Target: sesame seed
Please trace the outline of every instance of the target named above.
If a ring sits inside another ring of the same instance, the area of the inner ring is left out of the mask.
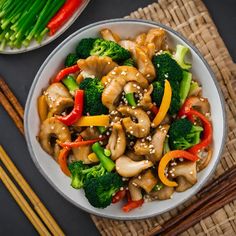
[[[107,64],[111,64],[110,60],[109,62],[108,60]]]
[[[138,179],[141,179],[141,176],[139,174]]]
[[[111,74],[114,75],[117,73],[114,71],[112,71]]]

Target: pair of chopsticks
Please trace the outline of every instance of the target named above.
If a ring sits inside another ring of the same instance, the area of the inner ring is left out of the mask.
[[[64,233],[55,220],[43,204],[22,175],[14,164],[1,145],[0,146],[0,161],[2,162],[0,165],[0,179],[8,190],[24,213],[40,235],[50,235],[61,236],[65,235]],[[22,107],[2,77],[0,77],[0,103],[5,109],[14,122],[21,133],[24,134],[23,121],[24,111]],[[29,204],[15,184],[13,182],[7,173],[4,169],[3,166],[7,169],[25,194],[31,203],[33,207]]]
[[[236,167],[233,166],[218,178],[208,183],[197,195],[198,199],[188,207],[186,208],[176,216],[172,218],[166,222],[161,226],[159,225],[151,230],[146,236],[159,235],[172,236],[176,236],[180,234],[203,219],[207,217],[225,205],[231,202],[236,199]]]
[[[21,133],[22,134],[24,135],[24,129],[23,125],[24,111],[23,107],[21,106],[17,99],[4,80],[0,75],[0,103],[4,108],[7,112]]]

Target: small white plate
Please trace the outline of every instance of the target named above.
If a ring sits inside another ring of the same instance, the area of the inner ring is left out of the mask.
[[[2,51],[0,51],[0,54],[17,54],[26,52],[34,50],[43,46],[51,42],[61,35],[64,31],[68,29],[79,16],[83,11],[90,1],[91,0],[83,0],[82,4],[69,20],[52,36],[46,36],[40,44],[38,43],[34,40],[32,40],[30,44],[27,48],[23,46],[21,48],[17,49],[18,48],[13,48],[13,49],[8,46]]]
[[[41,173],[47,180],[59,193],[76,206],[90,213],[105,217],[116,219],[127,220],[141,219],[155,216],[162,213],[170,210],[180,205],[199,191],[213,173],[220,158],[224,144],[226,135],[226,120],[225,115],[224,100],[218,84],[209,66],[203,57],[197,49],[181,35],[172,29],[164,25],[148,21],[138,20],[133,20],[115,19],[95,23],[85,27],[72,34],[59,45],[48,57],[44,62],[36,75],[29,93],[26,105],[24,121],[25,133],[28,146],[32,159]],[[91,206],[85,196],[83,190],[75,190],[70,185],[70,179],[62,173],[59,166],[41,147],[36,137],[38,135],[40,124],[37,108],[37,99],[40,95],[43,89],[47,88],[49,84],[49,80],[62,68],[64,60],[68,53],[73,52],[80,39],[88,37],[98,37],[100,29],[108,28],[117,33],[122,39],[135,37],[138,33],[146,32],[151,28],[155,28],[160,27],[166,30],[170,47],[174,48],[177,44],[181,44],[190,48],[192,67],[191,71],[196,79],[199,81],[203,89],[203,96],[208,98],[211,108],[211,116],[213,127],[213,153],[212,158],[208,166],[198,174],[198,182],[191,188],[184,192],[174,194],[172,199],[160,201],[155,201],[146,203],[140,208],[127,213],[123,212],[121,208],[124,202],[111,205],[104,209],[98,209]]]

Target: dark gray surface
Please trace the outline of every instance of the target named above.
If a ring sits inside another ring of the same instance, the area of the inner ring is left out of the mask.
[[[30,184],[57,220],[67,235],[99,235],[88,214],[76,208],[71,204],[62,198],[44,179],[39,173],[30,158],[24,139],[20,134],[1,106],[0,109],[0,143],[7,151]],[[126,16],[129,12],[153,2],[150,0],[113,0],[109,1],[93,0],[92,1],[72,27],[56,40],[52,43],[40,49],[30,52],[24,54],[7,56],[8,55],[0,55],[0,72],[6,79],[8,83],[22,104],[24,105],[27,97],[28,92],[35,74],[42,63],[48,55],[60,42],[77,29],[88,24],[101,20]],[[34,229],[0,182],[0,200],[1,204],[0,219],[0,235],[37,235]],[[217,0],[204,0],[209,9],[224,40],[234,59],[236,59],[236,47],[235,43],[236,39],[235,24],[236,26],[235,0],[227,0],[223,1]]]

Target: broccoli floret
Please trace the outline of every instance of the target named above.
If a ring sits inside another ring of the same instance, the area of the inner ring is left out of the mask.
[[[174,114],[178,113],[179,110],[181,106],[179,93],[178,90],[172,88],[172,95],[170,107],[168,111],[168,112],[170,115],[174,115]]]
[[[118,44],[112,41],[110,41],[98,38],[85,38],[80,41],[78,45],[76,50],[77,54],[80,58],[87,58],[87,57],[92,55],[103,56],[107,56],[111,58],[113,60],[118,62],[127,60],[131,56],[129,51],[125,49]]]
[[[169,143],[170,147],[172,150],[179,149],[187,149],[199,143],[200,141],[200,135],[203,129],[202,127],[193,125],[188,119],[184,118],[185,119],[179,119],[173,122],[170,127],[169,132]]]
[[[106,172],[105,174],[99,177],[95,178],[90,178],[86,179],[84,186],[85,195],[91,205],[97,208],[104,208],[110,205],[112,201],[112,197],[123,185],[122,179],[121,178],[118,174],[114,173]]]
[[[182,68],[187,70],[191,68],[191,64],[185,62],[185,56],[186,54],[189,50],[189,48],[182,45],[177,45],[176,47],[176,51],[173,57],[181,67]]]
[[[128,59],[123,62],[124,67],[125,66],[133,66],[134,68],[135,64],[135,60],[131,58]]]
[[[106,171],[104,167],[100,164],[90,167],[87,165],[83,164],[83,162],[81,161],[76,161],[69,164],[69,169],[71,173],[71,186],[76,189],[79,189],[83,187],[84,185],[85,180],[91,178],[95,178],[104,175]]]
[[[153,63],[157,73],[157,80],[160,81],[160,82],[166,80],[164,79],[168,79],[171,84],[171,86],[176,86],[176,83],[178,86],[181,81],[183,76],[183,71],[176,61],[173,59],[172,59],[171,55],[170,55],[166,53],[162,53],[164,54],[157,55],[153,57]]]
[[[78,59],[78,57],[75,53],[71,53],[66,57],[65,64],[64,62],[65,67],[69,67],[75,65]]]
[[[84,181],[85,179],[83,174],[83,170],[88,168],[87,167],[87,166],[82,163],[82,161],[75,161],[77,162],[72,162],[68,167],[71,173],[71,186],[76,189],[79,189],[83,187]]]
[[[99,39],[100,38],[85,38],[81,40],[77,46],[76,51],[77,54],[79,58],[83,58],[84,59],[90,56],[90,52],[93,48],[93,45],[95,41]]]
[[[164,87],[162,82],[156,81],[152,83],[153,87],[153,91],[151,95],[152,99],[152,101],[156,103],[157,106],[160,106],[164,92]]]
[[[108,113],[108,109],[102,104],[101,98],[104,87],[98,78],[86,78],[79,84],[79,88],[83,90],[84,90],[85,94],[84,95],[84,112],[85,116],[88,112],[89,114],[90,115],[97,115],[104,114]]]

